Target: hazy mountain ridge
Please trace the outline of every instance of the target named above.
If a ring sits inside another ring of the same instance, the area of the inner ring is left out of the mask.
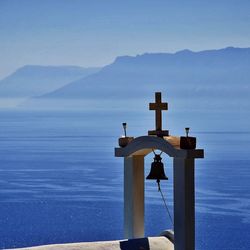
[[[27,98],[45,94],[61,87],[70,82],[84,77],[90,74],[97,72],[100,68],[85,68],[74,66],[48,66],[30,65],[26,65],[19,69],[9,76],[5,78],[0,81],[0,98]]]
[[[204,62],[207,66],[211,63],[216,63],[216,60],[218,60],[217,63],[219,63],[223,60],[228,59],[226,60],[232,59],[239,60],[242,62],[249,62],[250,48],[241,48],[227,47],[227,48],[215,50],[207,50],[195,52],[187,49],[185,50],[178,51],[174,53],[146,53],[141,55],[133,56],[135,57],[129,56],[121,56],[117,57],[114,63],[117,63],[115,64],[130,62],[130,63],[135,62],[140,64],[144,62],[148,64],[161,63],[175,63],[184,64],[188,61],[192,60],[193,63],[199,63]],[[227,61],[228,64],[235,63],[231,61]]]
[[[206,129],[209,131],[214,130],[226,131],[236,129],[249,130],[250,122],[248,118],[250,114],[250,49],[225,48],[225,49],[194,52],[186,50],[175,53],[145,54],[133,57],[129,56],[119,57],[111,64],[104,67],[99,71],[84,78],[74,81],[55,91],[24,103],[20,109],[51,109],[64,111],[81,110],[93,117],[85,119],[97,119],[101,124],[105,119],[117,125],[125,120],[130,124],[135,124],[133,117],[139,117],[139,126],[144,128],[148,116],[152,122],[154,114],[148,111],[148,103],[154,101],[154,91],[162,91],[163,100],[169,102],[169,110],[167,114],[167,127],[183,129],[187,125],[198,131]],[[153,123],[146,126],[153,128]]]
[[[152,54],[148,53],[134,57],[130,56],[125,56],[119,57],[111,64],[105,67],[100,71],[86,78],[77,80],[49,94],[43,96],[43,98],[60,98],[71,99],[102,98],[111,99],[148,98],[156,90],[160,90],[168,93],[174,97],[198,97],[211,95],[215,97],[242,95],[243,96],[249,96],[250,76],[250,48],[237,48],[229,47],[224,49],[195,52],[187,50],[180,51],[172,54],[168,53],[158,53]]]

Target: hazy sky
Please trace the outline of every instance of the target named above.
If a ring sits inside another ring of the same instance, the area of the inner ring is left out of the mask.
[[[231,46],[242,47],[250,47],[250,0],[245,0],[199,0],[195,1],[189,0],[178,1],[136,0],[129,1],[115,0],[0,0],[0,79],[12,72],[17,68],[28,64],[57,65],[101,66],[112,62],[117,55],[134,55],[146,52],[171,52],[183,49],[199,50]]]

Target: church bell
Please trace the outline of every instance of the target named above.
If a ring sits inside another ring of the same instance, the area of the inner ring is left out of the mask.
[[[164,170],[164,166],[162,162],[161,161],[162,158],[161,158],[160,154],[155,154],[154,160],[151,165],[151,169],[149,174],[146,178],[146,179],[157,180],[158,183],[161,180],[168,180],[168,178],[165,174]]]

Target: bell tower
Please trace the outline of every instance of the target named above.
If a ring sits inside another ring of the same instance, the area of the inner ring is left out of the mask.
[[[126,137],[120,138],[119,143],[120,147],[115,148],[115,157],[124,157],[124,234],[125,238],[137,238],[144,237],[144,183],[145,179],[144,172],[144,157],[148,154],[157,149],[173,158],[174,188],[174,239],[175,250],[195,250],[195,186],[194,182],[195,158],[204,158],[204,153],[203,149],[196,149],[196,138],[187,136],[185,137],[170,136],[168,130],[162,130],[162,110],[168,110],[167,103],[161,103],[161,93],[157,92],[155,95],[156,102],[149,105],[150,110],[155,110],[156,116],[156,129],[148,132],[148,135],[134,138],[132,137]],[[151,171],[155,171],[149,174],[148,178],[155,177],[158,170],[165,175],[161,177],[166,178],[164,170],[160,170],[161,166],[161,161],[159,156],[155,156],[155,161],[154,170],[152,165]]]

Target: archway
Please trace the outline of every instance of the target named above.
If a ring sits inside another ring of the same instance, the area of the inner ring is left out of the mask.
[[[158,136],[143,136],[133,139],[126,147],[120,148],[115,148],[115,157],[124,157],[124,233],[126,238],[135,238],[144,237],[144,184],[145,180],[144,173],[144,157],[148,154],[152,152],[152,149],[158,149],[173,158],[174,192],[174,223],[175,245],[175,249],[194,249],[195,229],[194,230],[195,223],[194,219],[195,219],[194,195],[195,191],[194,180],[194,172],[195,158],[204,158],[204,153],[202,149],[180,149],[180,138],[172,136],[156,137]]]

